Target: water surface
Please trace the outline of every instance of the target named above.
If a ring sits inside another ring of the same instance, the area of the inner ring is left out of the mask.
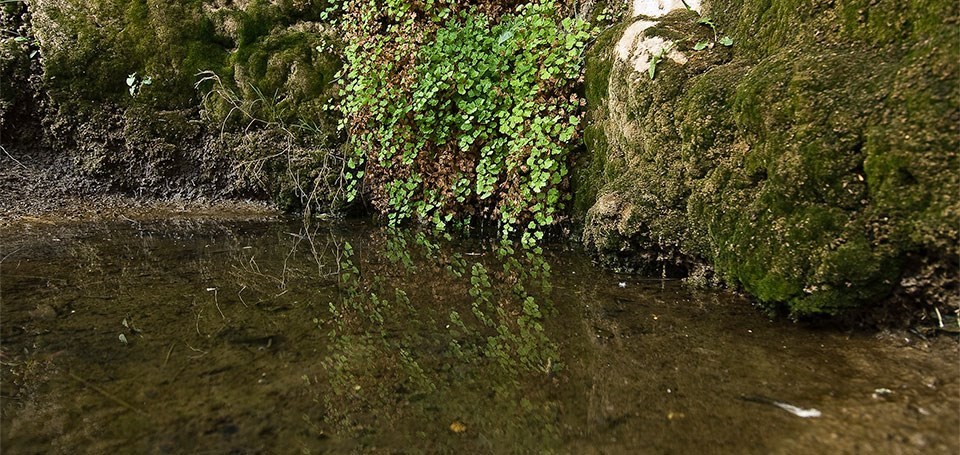
[[[447,238],[424,232],[389,230],[355,222],[307,227],[298,222],[181,221],[25,227],[0,233],[0,334],[2,361],[2,449],[11,453],[374,453],[389,452],[472,453],[957,453],[960,449],[960,376],[956,341],[821,330],[767,318],[747,301],[728,292],[691,290],[673,281],[649,280],[598,270],[578,251],[559,245],[535,252],[487,241]],[[772,400],[821,413],[805,419],[771,404]]]

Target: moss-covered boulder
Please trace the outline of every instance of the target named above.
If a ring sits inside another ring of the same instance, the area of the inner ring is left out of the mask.
[[[34,0],[30,5],[33,31],[37,37],[41,56],[44,88],[53,103],[46,115],[48,147],[68,159],[73,170],[98,178],[114,190],[158,196],[278,195],[289,188],[287,163],[299,163],[308,168],[319,163],[308,163],[314,149],[334,147],[336,119],[322,109],[335,93],[331,83],[339,65],[336,34],[320,19],[327,2],[304,2],[292,0],[190,0],[174,2],[155,0]],[[258,141],[275,135],[262,133],[267,128],[287,133],[283,140]],[[254,172],[235,172],[251,162]],[[238,142],[249,146],[237,151]]]
[[[960,214],[958,162],[960,111],[958,5],[953,1],[872,2],[714,0],[705,4],[703,15],[682,9],[655,21],[641,16],[607,32],[595,45],[588,60],[586,90],[591,113],[586,135],[588,152],[579,166],[575,207],[584,223],[584,240],[588,247],[622,266],[682,274],[710,265],[718,276],[773,306],[784,304],[793,315],[838,314],[855,309],[874,310],[894,294],[916,306],[957,309],[957,221]],[[649,70],[658,48],[648,43],[672,45]]]

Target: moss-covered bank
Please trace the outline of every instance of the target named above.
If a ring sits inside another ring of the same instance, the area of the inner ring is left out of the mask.
[[[153,0],[35,0],[4,6],[5,10],[24,10],[26,20],[21,20],[30,42],[3,35],[3,70],[29,68],[21,62],[8,63],[14,58],[32,60],[44,101],[40,107],[14,95],[24,86],[20,79],[3,77],[3,123],[19,123],[29,116],[42,119],[42,141],[23,141],[6,134],[4,146],[18,156],[42,155],[56,160],[65,173],[77,173],[102,183],[103,188],[139,195],[169,197],[270,196],[289,206],[303,205],[317,162],[336,141],[335,120],[321,108],[334,94],[331,82],[339,64],[335,34],[319,19],[326,2],[193,0],[177,2]],[[20,53],[6,52],[13,45],[23,48]]]
[[[943,310],[957,309],[958,152],[960,33],[957,2],[941,0],[910,2],[755,0],[715,0],[704,5],[704,16],[711,16],[720,34],[732,37],[734,45],[694,50],[695,43],[715,40],[712,29],[698,23],[695,11],[675,11],[640,34],[640,41],[654,36],[673,41],[686,62],[663,59],[653,79],[632,67],[634,54],[624,54],[624,33],[633,22],[608,30],[593,48],[587,64],[586,93],[591,111],[586,133],[587,152],[576,169],[576,211],[585,224],[584,243],[616,265],[707,278],[714,275],[773,306],[784,304],[793,315],[838,314],[854,309],[876,311],[891,300]]]

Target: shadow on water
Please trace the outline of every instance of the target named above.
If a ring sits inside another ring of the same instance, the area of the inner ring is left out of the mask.
[[[960,416],[960,377],[954,340],[890,340],[864,334],[824,332],[764,318],[744,300],[725,292],[688,290],[675,282],[649,281],[597,270],[579,253],[559,246],[540,251],[490,241],[444,238],[422,232],[390,230],[352,223],[307,228],[297,223],[181,221],[118,225],[85,225],[0,233],[0,329],[2,362],[2,448],[18,453],[146,453],[503,452],[636,453],[958,452]],[[784,404],[821,415],[804,419]]]

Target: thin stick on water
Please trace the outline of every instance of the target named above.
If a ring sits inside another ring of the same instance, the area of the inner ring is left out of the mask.
[[[214,289],[215,305],[223,320],[225,318],[224,314],[219,306],[219,305],[217,296],[218,292],[216,288]]]
[[[204,351],[200,349],[195,348],[184,342],[185,345],[190,349],[195,352],[199,352],[201,354],[193,356],[188,356],[188,358],[193,359],[195,359],[203,357],[208,354],[209,354],[209,351]]]
[[[99,393],[108,399],[128,409],[144,416],[148,415],[147,413],[137,408],[125,401],[111,394],[105,390],[83,379],[68,371],[67,374],[72,378],[80,383],[84,386]]]
[[[13,251],[0,258],[0,264],[1,264],[8,258],[22,249],[24,247],[20,247]]]
[[[202,337],[203,335],[200,331],[199,325],[200,321],[200,317],[202,313],[203,309],[204,308],[201,308],[196,315],[196,330],[198,334]]]
[[[246,307],[248,307],[248,306],[245,302],[242,297],[242,293],[247,287],[244,285],[238,292],[238,297],[243,305]]]
[[[165,367],[167,364],[170,358],[175,346],[175,343],[171,343],[170,348],[169,348],[164,361],[163,366]]]

